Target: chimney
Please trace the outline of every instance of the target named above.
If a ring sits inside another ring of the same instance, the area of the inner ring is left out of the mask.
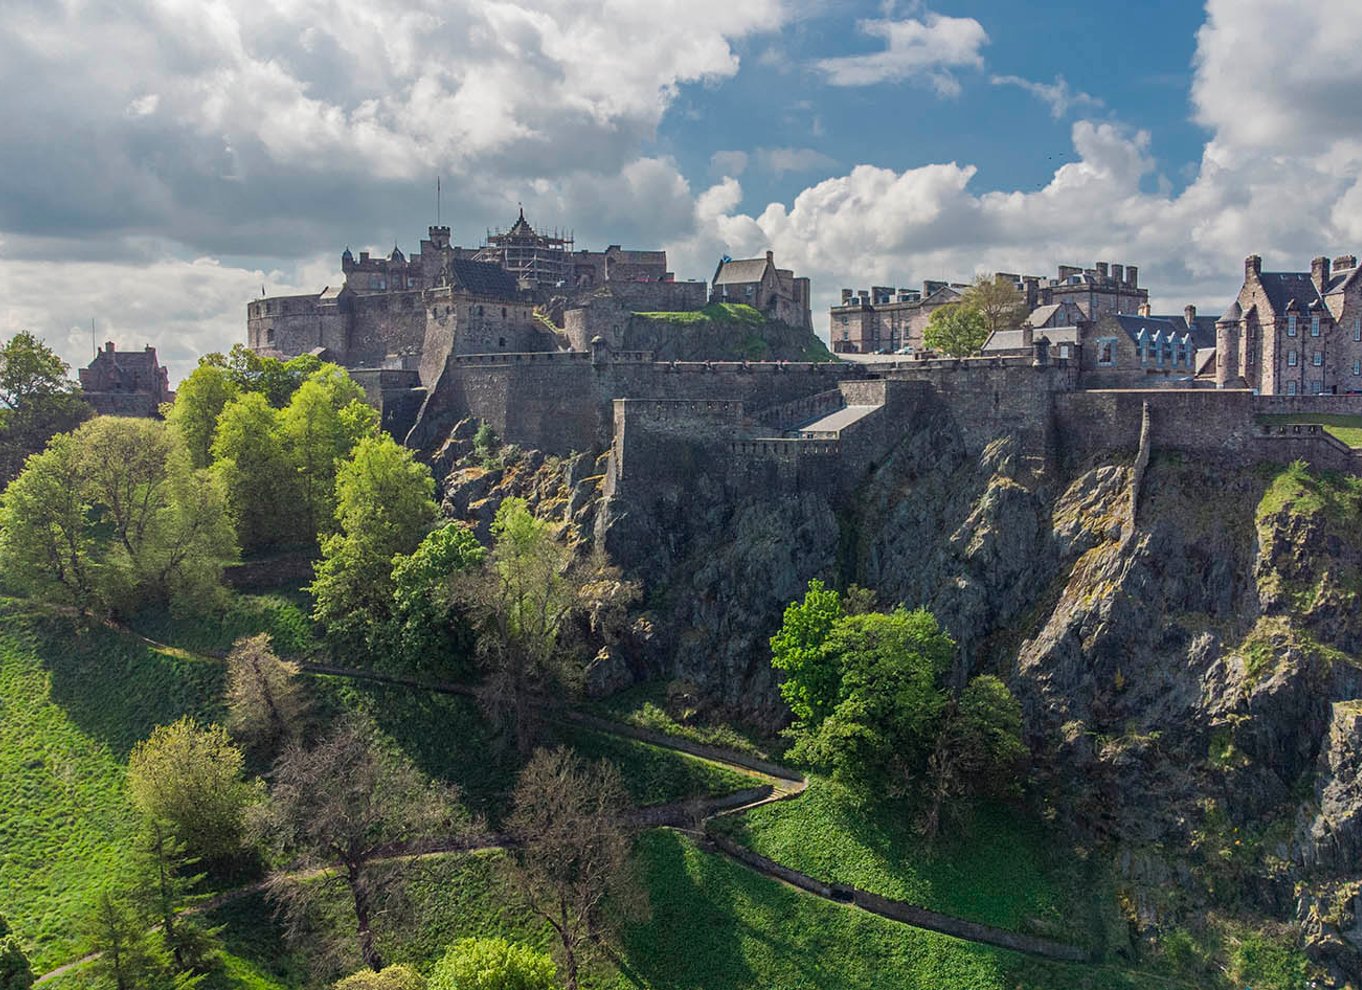
[[[1246,281],[1256,281],[1261,274],[1262,268],[1262,261],[1260,256],[1256,255],[1249,255],[1245,261],[1245,277]]]
[[[853,290],[844,288],[841,291],[841,297],[842,305],[850,305],[854,295]]]
[[[1123,285],[1125,277],[1123,265],[1113,263],[1111,267],[1111,276],[1115,283],[1119,286]]]
[[[1184,316],[1190,333],[1195,327],[1195,322],[1197,314],[1197,310],[1195,306],[1190,304],[1184,307]]]
[[[1133,265],[1128,265],[1125,267],[1126,279],[1126,284],[1131,288],[1138,288],[1138,267]]]
[[[768,263],[774,264],[773,255],[773,250],[767,250],[765,256]]]
[[[1109,277],[1109,267],[1107,262],[1097,262],[1095,266],[1097,274],[1104,280]]]
[[[1344,255],[1334,259],[1333,263],[1333,267],[1336,272],[1347,270],[1351,270],[1357,267],[1357,260],[1355,256],[1349,255]]]
[[[1324,292],[1330,279],[1330,259],[1321,256],[1313,259],[1311,265],[1311,278],[1316,288],[1320,293]]]

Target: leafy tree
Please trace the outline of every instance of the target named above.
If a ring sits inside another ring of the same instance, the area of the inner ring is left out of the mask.
[[[935,747],[928,763],[928,801],[921,825],[922,831],[930,838],[937,834],[944,804],[970,793],[1000,795],[1016,789],[1020,768],[1028,753],[1021,738],[1022,720],[1020,705],[1002,681],[990,675],[982,675],[972,679],[958,697],[949,701],[943,714]]]
[[[453,589],[453,578],[480,569],[487,553],[468,527],[460,523],[449,523],[429,533],[409,556],[400,554],[393,558],[392,580],[394,587],[393,603],[394,645],[408,667],[422,669],[443,666],[441,659],[470,653],[473,647],[473,634]]]
[[[194,916],[184,913],[187,907],[202,899],[192,895],[191,890],[203,877],[188,873],[195,861],[187,855],[185,846],[165,823],[151,821],[146,823],[134,849],[141,883],[135,895],[145,916],[155,919],[165,949],[178,973],[201,974],[212,970],[220,944],[215,930],[206,929]]]
[[[496,466],[497,456],[501,448],[500,438],[488,422],[484,421],[480,424],[473,437],[473,447],[474,455],[478,462],[484,466],[489,467]]]
[[[0,914],[0,990],[29,990],[35,979],[31,966],[16,935],[12,933],[4,917]]]
[[[228,403],[238,396],[240,390],[222,366],[201,362],[180,384],[176,390],[174,401],[166,411],[166,420],[182,437],[188,450],[193,468],[200,469],[209,467],[212,459],[211,454],[219,417]]]
[[[20,332],[0,346],[0,411],[0,485],[17,476],[27,456],[42,450],[52,436],[72,430],[92,412],[81,397],[77,384],[68,377],[69,367],[32,332]]]
[[[329,735],[310,750],[293,741],[276,762],[270,799],[254,813],[254,830],[286,865],[268,878],[268,895],[283,907],[293,935],[316,939],[306,926],[313,907],[325,901],[333,883],[345,886],[355,912],[355,931],[363,963],[377,973],[384,968],[377,946],[373,922],[401,896],[413,865],[400,861],[378,862],[396,851],[412,852],[435,840],[457,838],[471,829],[453,788],[427,780],[404,755],[383,744],[371,720],[353,713],[341,719]],[[344,956],[345,942],[333,941],[318,946],[324,956]],[[307,874],[325,870],[320,879]]]
[[[334,984],[333,990],[426,990],[427,982],[416,969],[406,965],[399,964],[388,966],[376,973],[368,968],[341,979]]]
[[[309,538],[299,517],[298,485],[291,460],[286,451],[278,414],[261,393],[247,392],[228,402],[220,416],[211,450],[214,472],[224,486],[228,509],[243,552],[255,553],[303,541]]]
[[[295,737],[308,706],[308,699],[298,679],[300,668],[298,664],[278,657],[273,651],[268,633],[237,639],[227,658],[228,673],[226,693],[228,728],[248,745],[267,752],[283,740]]]
[[[791,756],[831,770],[836,777],[852,785],[868,788],[881,783],[899,792],[925,762],[947,694],[939,685],[954,656],[954,644],[927,611],[908,612],[901,608],[890,614],[873,613],[843,617],[834,623],[825,643],[826,654],[839,668],[836,706],[820,721],[799,726]]]
[[[772,665],[786,674],[779,690],[798,722],[815,727],[829,715],[837,703],[841,671],[838,658],[830,654],[827,640],[835,624],[844,615],[841,599],[837,591],[826,588],[820,580],[810,580],[804,599],[787,607],[780,630],[771,639]]]
[[[311,590],[315,600],[314,617],[324,625],[333,643],[362,648],[371,646],[373,633],[384,626],[391,616],[394,589],[393,558],[415,551],[437,516],[433,480],[428,469],[386,434],[361,439],[337,472],[335,514],[340,530],[322,540],[322,555]]]
[[[987,333],[1018,327],[1028,314],[1025,297],[1012,282],[981,274],[975,277],[969,287],[962,293],[961,304],[977,312],[982,317]]]
[[[435,965],[429,984],[430,990],[554,990],[558,985],[556,981],[556,967],[551,957],[532,948],[499,938],[468,938],[457,941]]]
[[[238,342],[226,356],[216,352],[205,356],[200,363],[222,368],[239,391],[257,393],[263,396],[272,407],[279,409],[286,405],[294,392],[308,376],[324,367],[324,362],[312,355],[301,355],[285,361],[256,353]]]
[[[574,650],[574,622],[580,617],[607,639],[620,623],[627,605],[638,597],[638,587],[620,579],[617,569],[608,567],[602,557],[575,564],[573,549],[560,541],[557,527],[532,515],[523,499],[509,498],[502,502],[492,525],[495,546],[481,573],[461,587],[474,612],[483,616],[478,643],[478,656],[487,673],[480,696],[484,707],[495,720],[513,727],[520,752],[528,754],[534,742],[542,709],[571,695],[581,678],[581,658]]]
[[[350,451],[360,437],[377,433],[377,414],[364,403],[364,392],[343,370],[333,366],[326,366],[301,383],[280,416],[280,426],[285,446],[292,460],[301,498],[302,523],[309,534],[330,530],[334,523],[336,466]]]
[[[923,333],[923,343],[926,348],[954,357],[962,357],[977,353],[989,337],[987,321],[979,311],[962,303],[953,303],[942,307],[933,312]]]
[[[244,756],[231,742],[225,730],[218,726],[201,727],[187,716],[170,725],[157,727],[148,739],[136,744],[129,758],[128,774],[129,792],[134,806],[148,820],[168,823],[176,835],[195,854],[210,860],[230,855],[240,849],[246,809],[256,799],[256,789],[243,779]]]
[[[147,990],[148,986],[158,982],[158,967],[148,944],[146,920],[125,897],[107,889],[98,894],[93,911],[86,921],[88,942],[92,952],[97,954],[91,965],[96,975],[118,990]]]
[[[588,763],[562,746],[554,751],[538,750],[520,774],[514,793],[508,828],[516,840],[507,857],[512,879],[534,913],[545,919],[556,933],[568,990],[577,990],[580,965],[593,949],[608,938],[623,914],[633,921],[643,920],[648,912],[646,893],[629,868],[632,839],[622,816],[629,803],[619,770],[610,762]]]
[[[52,601],[90,608],[97,607],[101,570],[82,472],[79,444],[71,434],[56,436],[46,450],[31,457],[20,475],[8,485],[0,502],[0,572],[15,590]]]

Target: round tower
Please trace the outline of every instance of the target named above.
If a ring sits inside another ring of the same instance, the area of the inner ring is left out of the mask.
[[[1238,386],[1242,380],[1239,374],[1242,309],[1237,298],[1217,322],[1216,327],[1216,387],[1220,389]]]

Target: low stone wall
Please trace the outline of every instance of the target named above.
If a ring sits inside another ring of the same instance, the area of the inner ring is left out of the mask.
[[[837,411],[846,405],[846,400],[840,387],[756,411],[752,415],[755,421],[777,433],[784,433]]]

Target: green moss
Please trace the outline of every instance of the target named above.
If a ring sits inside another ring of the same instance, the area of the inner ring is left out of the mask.
[[[1296,461],[1276,473],[1258,505],[1256,516],[1260,524],[1274,517],[1284,510],[1297,515],[1322,514],[1327,522],[1355,530],[1359,521],[1359,501],[1362,497],[1362,478],[1328,472],[1313,472],[1303,461]]]
[[[768,322],[766,317],[758,310],[746,304],[722,303],[711,303],[700,310],[686,311],[667,311],[641,312],[634,315],[647,319],[662,322],[685,324],[708,322],[726,322],[763,325]]]

